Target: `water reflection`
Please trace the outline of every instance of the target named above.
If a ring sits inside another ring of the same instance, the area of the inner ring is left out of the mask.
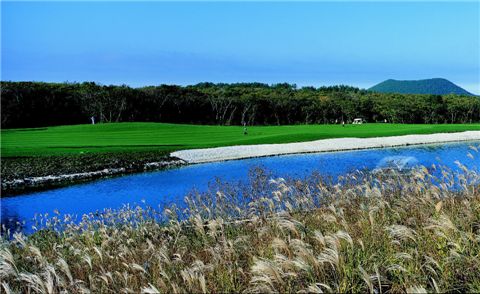
[[[209,189],[209,184],[218,178],[229,183],[246,183],[249,171],[259,165],[266,169],[275,177],[305,177],[315,172],[324,178],[336,178],[349,172],[362,169],[377,170],[397,168],[405,171],[417,165],[431,166],[441,164],[454,171],[460,169],[454,162],[460,160],[468,169],[477,169],[480,165],[480,155],[469,148],[472,143],[449,144],[385,149],[377,149],[356,151],[291,155],[192,165],[169,170],[131,175],[35,193],[27,194],[1,199],[1,223],[13,229],[16,223],[26,222],[26,229],[31,228],[33,215],[41,213],[52,213],[57,210],[64,214],[74,214],[79,215],[102,210],[106,208],[119,208],[124,204],[141,204],[143,200],[152,207],[162,206],[170,204],[184,205],[184,196],[194,188],[201,192]],[[479,146],[480,142],[474,142],[474,146]],[[473,158],[466,155],[470,152]]]
[[[411,156],[387,156],[380,160],[375,169],[375,170],[392,169],[398,170],[401,171],[409,170],[419,165],[419,162],[415,157]]]

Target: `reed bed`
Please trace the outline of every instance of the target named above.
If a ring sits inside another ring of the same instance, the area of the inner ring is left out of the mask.
[[[335,184],[316,175],[303,179],[273,179],[266,171],[254,170],[249,186],[219,184],[209,193],[194,193],[186,197],[187,208],[170,207],[161,211],[145,206],[126,206],[119,210],[85,215],[76,222],[73,216],[56,214],[52,217],[39,217],[40,230],[29,236],[13,232],[11,238],[3,237],[0,247],[0,275],[2,292],[7,293],[208,293],[240,292],[255,293],[280,292],[314,293],[331,292],[480,292],[480,175],[477,170],[469,170],[459,163],[460,173],[436,166],[419,168],[408,173],[385,171],[374,173],[357,172],[341,178]]]

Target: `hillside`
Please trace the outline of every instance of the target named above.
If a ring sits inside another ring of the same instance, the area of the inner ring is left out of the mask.
[[[388,93],[417,94],[434,94],[438,95],[451,94],[474,96],[473,94],[460,87],[453,83],[448,80],[441,78],[432,78],[434,79],[414,80],[396,80],[390,79],[380,83],[368,89],[375,92]]]

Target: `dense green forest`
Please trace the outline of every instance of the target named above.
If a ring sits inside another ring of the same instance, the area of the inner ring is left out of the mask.
[[[1,128],[39,127],[57,125],[80,124],[90,123],[92,115],[97,122],[123,122],[130,121],[238,125],[244,122],[250,125],[308,124],[313,123],[321,124],[347,122],[358,117],[363,118],[368,122],[385,121],[396,123],[467,123],[480,121],[480,101],[479,97],[452,95],[422,95],[377,93],[346,86],[319,87],[321,88],[307,87],[298,88],[290,83],[270,85],[258,83],[217,84],[205,83],[189,86],[164,85],[139,88],[132,88],[128,86],[99,85],[91,82],[75,83],[6,82],[1,82]]]

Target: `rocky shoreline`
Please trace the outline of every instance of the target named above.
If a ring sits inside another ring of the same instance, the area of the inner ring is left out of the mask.
[[[2,197],[9,196],[13,196],[20,193],[30,192],[59,187],[71,184],[84,182],[102,178],[106,178],[110,177],[139,172],[159,170],[180,166],[186,164],[185,160],[171,158],[173,159],[155,162],[149,162],[142,165],[138,165],[126,167],[114,168],[107,168],[100,170],[85,172],[66,174],[29,177],[7,180],[2,179],[1,183]]]

